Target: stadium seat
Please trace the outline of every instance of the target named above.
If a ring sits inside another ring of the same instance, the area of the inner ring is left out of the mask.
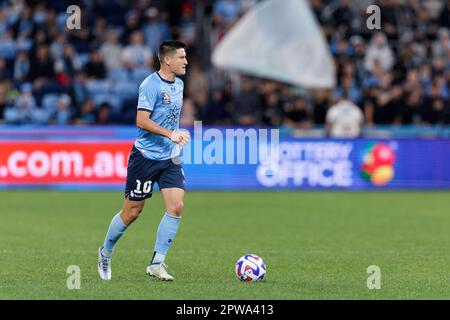
[[[32,111],[33,112],[26,117],[24,117],[15,107],[5,108],[4,114],[4,118],[6,123],[15,124],[44,124],[48,122],[49,117],[49,113],[45,110],[37,108]]]
[[[17,112],[14,107],[9,107],[4,110],[4,119],[6,123],[10,123],[11,124],[16,122],[18,117]]]
[[[121,98],[122,99],[127,99],[132,98],[137,95],[138,91],[138,84],[130,82],[126,82],[122,81],[117,83],[116,83],[113,90],[115,94]]]
[[[51,113],[46,110],[40,109],[38,108],[34,110],[32,114],[32,118],[33,124],[44,124],[48,123],[50,115],[50,114]]]
[[[0,58],[11,59],[13,59],[15,55],[16,51],[16,45],[14,41],[10,40],[6,40],[4,41],[0,41]]]
[[[88,53],[79,53],[78,56],[80,62],[82,67],[88,62],[90,58],[90,54]]]
[[[87,82],[86,87],[89,93],[93,95],[96,94],[106,94],[110,93],[111,88],[111,84],[107,81],[103,80],[92,80]]]
[[[17,50],[20,51],[29,51],[31,48],[33,44],[33,41],[29,39],[22,39],[17,41]]]
[[[122,105],[122,101],[121,97],[115,95],[107,94],[96,94],[92,96],[96,109],[97,108],[103,103],[106,102],[110,104],[114,112],[120,111]]]
[[[129,71],[126,71],[128,70],[121,68],[117,68],[119,69],[114,69],[108,70],[107,74],[107,78],[114,82],[126,82],[129,80],[130,76]]]
[[[132,75],[133,80],[139,84],[153,72],[153,70],[149,69],[134,69]]]
[[[62,13],[57,14],[56,21],[56,23],[58,30],[63,31],[64,31],[66,27],[66,23],[68,16],[69,15],[65,12],[60,12]]]
[[[123,100],[122,104],[121,113],[121,119],[123,124],[134,124],[136,117],[136,109],[138,101],[137,100],[137,96],[135,96],[135,97],[124,100]]]
[[[47,112],[52,112],[56,110],[57,106],[57,102],[59,98],[59,94],[49,93],[47,94],[45,94],[42,99],[42,105],[43,109],[49,111]]]
[[[20,16],[19,12],[12,11],[7,14],[6,21],[7,25],[14,25],[20,17]]]

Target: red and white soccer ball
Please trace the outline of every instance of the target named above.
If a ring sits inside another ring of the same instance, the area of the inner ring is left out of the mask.
[[[246,254],[239,259],[236,264],[236,275],[240,280],[245,281],[262,281],[266,273],[266,267],[262,259],[258,256],[254,254]]]

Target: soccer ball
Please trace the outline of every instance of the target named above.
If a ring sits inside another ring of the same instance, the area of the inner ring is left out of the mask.
[[[266,273],[266,267],[262,259],[258,256],[254,254],[246,254],[237,261],[235,271],[238,278],[243,281],[261,281],[264,277]]]

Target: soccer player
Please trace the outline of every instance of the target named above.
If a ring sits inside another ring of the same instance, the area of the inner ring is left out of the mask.
[[[184,174],[181,166],[178,161],[174,161],[181,148],[189,142],[189,132],[178,132],[183,95],[183,81],[177,77],[186,73],[187,61],[184,42],[170,40],[162,43],[159,48],[158,57],[161,65],[159,71],[152,73],[141,84],[139,88],[136,123],[138,130],[137,138],[131,151],[128,163],[125,196],[122,210],[113,217],[108,230],[103,244],[98,251],[98,271],[102,280],[111,280],[111,257],[117,242],[129,226],[139,215],[143,209],[146,198],[151,198],[154,182],[158,183],[164,202],[166,211],[163,216],[157,231],[153,255],[145,272],[151,276],[170,281],[175,279],[168,272],[164,260],[170,246],[173,242],[179,225],[183,208],[184,188]]]

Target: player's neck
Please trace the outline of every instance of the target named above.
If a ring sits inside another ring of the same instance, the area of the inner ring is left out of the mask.
[[[164,80],[171,82],[175,81],[175,75],[174,73],[169,71],[162,68],[158,71],[159,76]]]

